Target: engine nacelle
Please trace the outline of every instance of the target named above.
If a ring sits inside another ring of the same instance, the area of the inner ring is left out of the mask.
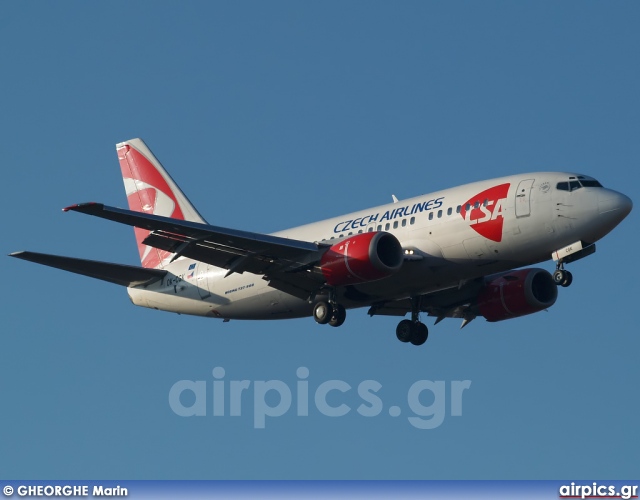
[[[557,287],[550,273],[543,269],[533,268],[500,274],[486,283],[478,297],[478,308],[481,315],[491,322],[495,322],[526,315],[541,311],[553,305],[556,301],[558,293]]]
[[[387,277],[395,273],[401,268],[403,261],[403,253],[401,245],[397,238],[388,232],[367,232],[347,238],[329,248],[326,253],[322,256],[320,264],[322,272],[328,285],[341,286],[369,282]]]

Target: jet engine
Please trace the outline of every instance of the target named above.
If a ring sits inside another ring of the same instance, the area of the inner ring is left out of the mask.
[[[373,281],[387,277],[395,273],[401,268],[403,261],[403,253],[401,245],[397,238],[388,232],[367,232],[344,239],[329,248],[321,258],[320,266],[327,283],[333,286],[343,286]]]
[[[481,315],[485,317],[490,323],[531,314],[551,307],[556,301],[558,293],[557,287],[550,273],[543,269],[531,268],[504,273],[489,277],[478,297],[477,307]]]

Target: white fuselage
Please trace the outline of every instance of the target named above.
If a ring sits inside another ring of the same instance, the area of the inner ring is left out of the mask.
[[[340,302],[347,308],[368,306],[377,302],[424,294],[457,286],[467,281],[494,273],[549,260],[554,251],[578,241],[588,244],[594,243],[614,228],[628,212],[621,208],[631,201],[620,193],[601,187],[581,187],[571,191],[557,188],[562,183],[569,183],[577,174],[554,172],[537,172],[472,183],[278,232],[277,236],[306,241],[333,244],[361,232],[388,231],[399,240],[406,254],[402,269],[393,276],[341,290]],[[311,315],[312,303],[272,288],[261,276],[248,273],[227,275],[227,270],[185,258],[163,265],[168,272],[164,279],[146,287],[128,288],[131,299],[136,305],[179,313],[231,319],[281,319]]]

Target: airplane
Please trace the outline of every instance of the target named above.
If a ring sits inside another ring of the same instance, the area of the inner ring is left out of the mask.
[[[435,325],[446,318],[462,318],[462,328],[478,316],[496,322],[546,310],[557,301],[558,287],[569,287],[574,277],[564,266],[596,252],[595,243],[616,227],[632,211],[632,201],[625,195],[604,187],[591,176],[564,172],[534,172],[481,181],[407,199],[380,206],[270,234],[257,233],[209,225],[140,138],[116,144],[129,210],[92,202],[68,206],[62,211],[86,214],[133,226],[142,266],[133,266],[25,251],[11,253],[10,256],[125,286],[134,305],[176,313],[231,320],[259,320],[313,317],[317,323],[338,327],[344,323],[347,309],[368,307],[368,315],[411,316],[398,322],[395,335],[402,342],[421,345],[428,339],[428,328],[420,319],[421,312],[436,318]],[[531,266],[550,260],[556,261],[555,272]]]

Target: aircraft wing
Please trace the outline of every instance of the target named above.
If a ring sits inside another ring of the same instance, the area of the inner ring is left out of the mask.
[[[314,265],[329,246],[310,242],[226,228],[154,215],[107,206],[97,203],[85,203],[68,207],[63,211],[76,211],[132,226],[149,230],[150,233],[142,243],[175,254],[175,258],[183,256],[238,273],[248,272],[265,275],[271,286],[304,298],[321,286],[324,281],[322,275]]]
[[[130,286],[147,285],[164,277],[167,271],[89,260],[25,251],[10,253],[9,256],[41,264],[106,281],[123,286]]]

